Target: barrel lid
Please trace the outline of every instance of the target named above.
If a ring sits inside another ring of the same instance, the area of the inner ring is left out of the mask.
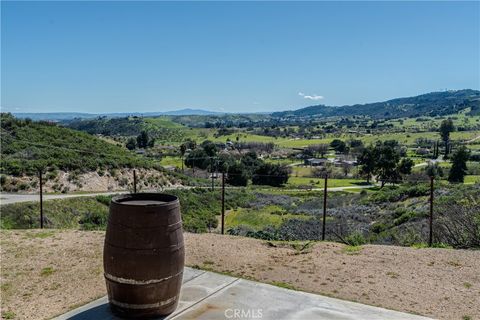
[[[150,207],[153,206],[165,206],[174,204],[179,202],[178,197],[169,194],[159,193],[137,193],[133,194],[129,194],[117,196],[112,199],[112,203],[122,205]]]

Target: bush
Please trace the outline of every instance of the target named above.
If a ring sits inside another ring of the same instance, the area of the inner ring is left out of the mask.
[[[455,248],[480,248],[480,206],[473,203],[462,203],[446,203],[437,207],[435,212],[434,229],[434,234],[436,242],[447,244]]]
[[[264,163],[258,167],[255,171],[252,179],[252,183],[256,185],[268,185],[277,187],[287,183],[289,176],[289,171],[287,167],[280,165],[268,163]]]
[[[365,244],[366,244],[366,240],[362,233],[358,232],[355,232],[344,238],[346,244],[352,246],[359,246]]]
[[[399,187],[385,187],[373,194],[365,200],[367,203],[371,201],[378,203],[381,202],[395,202],[402,201],[408,198],[416,197],[425,196],[429,194],[429,188],[428,184],[424,183],[423,184],[419,183],[420,184],[409,184],[403,185]]]
[[[84,213],[80,219],[79,218],[80,229],[85,230],[105,230],[107,221],[108,219],[108,215],[103,212],[104,213],[96,211],[94,212],[88,212]]]
[[[237,163],[232,166],[228,168],[228,172],[226,180],[226,183],[235,186],[247,186],[248,180],[248,174],[246,169],[244,165],[242,164],[237,164]]]

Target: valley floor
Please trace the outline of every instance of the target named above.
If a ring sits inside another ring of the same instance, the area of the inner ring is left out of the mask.
[[[419,249],[404,247],[368,245],[357,248],[335,243],[278,243],[246,238],[213,234],[195,234],[185,233],[187,265],[256,280],[277,285],[382,307],[444,319],[480,319],[480,279],[480,251],[444,249]],[[2,318],[13,319],[42,319],[54,316],[106,294],[103,276],[102,255],[104,232],[67,230],[1,230],[1,268]]]

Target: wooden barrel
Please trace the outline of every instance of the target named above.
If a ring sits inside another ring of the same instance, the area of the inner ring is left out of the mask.
[[[172,195],[152,193],[138,193],[114,197],[111,202],[104,248],[104,269],[107,289],[110,306],[113,312],[123,317],[152,317],[166,315],[172,313],[177,307],[182,280],[184,265],[184,245],[180,207],[178,198]]]

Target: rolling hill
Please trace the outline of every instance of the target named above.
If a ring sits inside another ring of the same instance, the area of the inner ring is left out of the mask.
[[[471,114],[476,114],[480,112],[480,90],[465,89],[463,90],[434,92],[412,97],[400,98],[380,102],[342,106],[338,107],[332,106],[319,105],[311,106],[291,111],[277,112],[272,114],[273,117],[304,117],[319,116],[323,117],[336,116],[350,116],[354,115],[365,116],[369,116],[375,118],[395,118],[408,117],[431,116],[441,116],[456,113],[467,108],[471,108]]]
[[[17,119],[9,114],[1,113],[1,156],[0,171],[5,174],[18,175],[26,174],[30,175],[35,174],[38,168],[54,168],[67,171],[78,170],[82,172],[92,171],[102,168],[140,167],[147,168],[153,165],[150,161],[134,154],[122,147],[105,141],[86,133],[62,127],[50,122],[38,122]]]

